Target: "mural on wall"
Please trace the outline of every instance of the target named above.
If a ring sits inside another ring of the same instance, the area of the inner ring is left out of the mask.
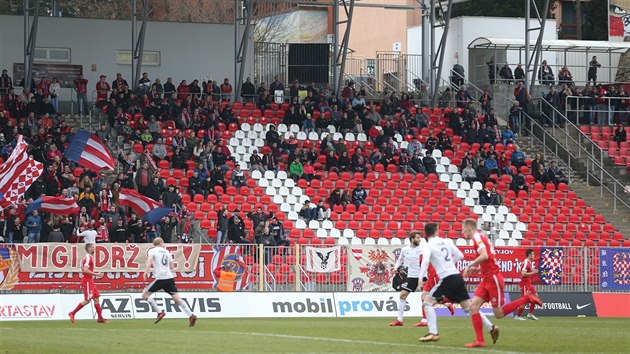
[[[287,43],[323,43],[327,42],[328,27],[327,12],[323,11],[300,10],[272,16],[259,19],[255,25],[254,34],[254,42],[260,42]]]
[[[630,0],[609,0],[609,41],[630,41]]]

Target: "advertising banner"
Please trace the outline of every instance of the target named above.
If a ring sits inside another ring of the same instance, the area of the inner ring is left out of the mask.
[[[83,65],[65,64],[47,64],[35,63],[33,66],[33,78],[37,83],[44,77],[53,78],[53,77],[57,78],[62,87],[73,87],[73,81],[78,78],[79,75],[83,73]],[[19,83],[24,79],[24,63],[14,63],[13,66],[14,84]]]
[[[609,0],[609,41],[618,41],[616,42],[626,41],[626,38],[630,39],[630,0]]]
[[[600,265],[600,286],[602,290],[630,290],[630,249],[616,248],[600,248],[600,255],[599,259]]]
[[[630,318],[630,293],[593,293],[592,295],[594,299],[597,311],[597,317],[607,317]]]
[[[358,292],[367,291],[391,291],[391,279],[395,273],[394,267],[402,246],[369,246],[355,247],[351,246],[351,251],[348,256],[348,291]],[[520,282],[521,276],[521,271],[527,247],[497,247],[495,251],[500,269],[506,284],[515,284]],[[543,269],[550,283],[559,281],[562,271],[563,258],[557,256],[563,252],[545,252],[541,249],[536,249],[535,265],[539,264],[541,253],[543,253],[543,263],[547,268]],[[464,254],[464,259],[456,263],[457,268],[461,271],[476,258],[476,253],[473,247],[469,246],[458,247]],[[466,279],[467,283],[477,283],[481,282],[481,277],[470,277]]]
[[[77,267],[73,272],[60,272],[20,271],[20,262],[18,252],[15,247],[9,247],[5,245],[0,245],[0,290],[24,291],[51,290],[57,289],[80,290],[82,276]],[[244,290],[248,285],[249,272],[246,265],[238,260],[239,256],[236,249],[231,252],[220,252],[224,247],[204,245],[198,247],[199,251],[191,271],[175,271],[175,280],[179,289],[215,289],[217,281],[213,272],[218,264],[225,266],[237,274],[236,283],[236,290]],[[105,272],[103,277],[94,279],[97,286],[101,291],[110,291],[118,289],[143,288],[149,283],[141,278],[144,267],[134,271],[123,271]]]
[[[537,306],[535,308],[535,316],[572,316],[574,317],[579,315],[592,316],[597,316],[596,306],[593,297],[592,293],[573,293],[560,292],[556,293],[540,293],[538,294],[543,303],[543,307]],[[520,298],[520,293],[510,293],[512,298]],[[526,305],[525,314],[529,311],[529,305]]]
[[[80,270],[82,260],[86,253],[85,244],[51,243],[40,243],[36,244],[16,244],[15,249],[20,260],[20,272],[75,272]],[[146,265],[148,251],[154,247],[152,244],[97,244],[95,248],[95,272],[134,272],[143,271]],[[201,246],[197,244],[188,245],[180,244],[170,244],[165,247],[173,257],[174,271],[187,272],[194,271],[197,264]]]

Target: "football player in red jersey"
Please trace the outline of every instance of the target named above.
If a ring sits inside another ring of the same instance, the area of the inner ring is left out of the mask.
[[[483,323],[479,311],[480,307],[486,302],[490,302],[495,316],[498,319],[502,318],[524,305],[528,303],[533,303],[542,306],[542,302],[537,298],[529,294],[509,303],[504,304],[504,282],[498,266],[494,249],[488,238],[480,233],[477,228],[477,221],[473,219],[466,219],[463,223],[463,233],[469,241],[471,240],[478,256],[474,261],[467,265],[464,271],[464,277],[472,275],[472,269],[479,266],[481,271],[481,275],[483,279],[479,284],[475,293],[470,307],[473,326],[476,334],[476,339],[473,343],[466,344],[466,347],[486,347],[483,332]],[[497,334],[492,336],[494,343],[498,337],[498,329]]]
[[[80,302],[74,310],[69,313],[70,321],[75,324],[75,314],[92,300],[98,316],[97,322],[106,324],[109,323],[102,315],[102,309],[99,302],[100,294],[94,282],[94,276],[99,277],[103,275],[102,273],[94,272],[94,262],[95,244],[87,243],[85,247],[87,253],[81,263],[82,274],[83,272],[82,286],[84,294],[84,300]]]
[[[533,249],[526,249],[526,258],[523,263],[521,271],[521,275],[522,275],[520,283],[519,282],[522,297],[528,294],[538,298],[537,292],[531,282],[532,277],[538,274],[538,271],[534,264],[535,252]],[[532,320],[539,320],[534,314],[535,303],[530,303],[528,316],[526,317]],[[521,317],[526,305],[519,307],[519,308],[515,317],[513,317],[517,320],[525,320],[525,318]]]

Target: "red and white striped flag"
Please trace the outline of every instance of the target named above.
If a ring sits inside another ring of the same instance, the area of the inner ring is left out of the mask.
[[[27,214],[34,210],[42,210],[40,211],[60,215],[68,215],[78,213],[80,209],[76,201],[72,198],[68,198],[61,196],[54,197],[52,196],[45,196],[30,203],[26,209],[25,214]]]
[[[0,168],[0,191],[2,198],[0,201],[0,210],[4,209],[19,201],[19,200],[33,183],[43,172],[43,164],[34,160],[27,154],[26,149],[28,145],[23,139],[22,135],[19,135],[16,146],[7,160]]]
[[[96,135],[84,130],[79,130],[73,137],[69,146],[64,155],[68,159],[73,161],[94,171],[105,169],[113,170],[115,165],[115,161],[108,149],[100,140]]]

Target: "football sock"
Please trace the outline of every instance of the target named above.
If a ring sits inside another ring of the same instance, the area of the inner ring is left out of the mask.
[[[192,311],[191,310],[186,302],[182,300],[178,305],[189,317],[192,315]]]
[[[100,304],[96,303],[98,304],[94,304],[94,306],[96,310],[98,317],[99,320],[103,319],[102,313],[102,309],[100,305]]]
[[[146,299],[148,300],[147,301],[151,306],[153,310],[154,311],[158,313],[162,312],[162,310],[157,304],[154,298],[150,297]]]
[[[521,307],[519,307],[518,312],[517,310],[516,316],[519,316],[520,317],[524,311],[525,307],[523,306]]]
[[[526,305],[529,301],[529,297],[525,296],[522,297],[505,305],[502,308],[504,314],[507,315],[512,312],[514,311],[521,306]]]
[[[476,336],[477,341],[479,341],[484,342],[483,327],[483,322],[480,314],[476,313],[471,315],[473,325]]]
[[[531,314],[535,313],[534,312],[534,311],[536,304],[534,303],[530,303],[529,312]]]
[[[429,303],[425,303],[424,305],[424,309],[426,314],[427,322],[428,320],[429,333],[436,334],[438,334],[437,323],[437,318],[434,306],[433,305]]]
[[[490,331],[492,330],[493,326],[492,322],[487,318],[486,314],[479,312],[483,325],[484,326]]]
[[[74,310],[72,310],[71,314],[76,314],[79,310],[83,308],[84,306],[86,306],[81,303],[79,303]]]
[[[399,305],[397,320],[401,322],[403,321],[403,319],[405,308],[407,303],[406,300],[400,299],[399,302],[398,307]]]

